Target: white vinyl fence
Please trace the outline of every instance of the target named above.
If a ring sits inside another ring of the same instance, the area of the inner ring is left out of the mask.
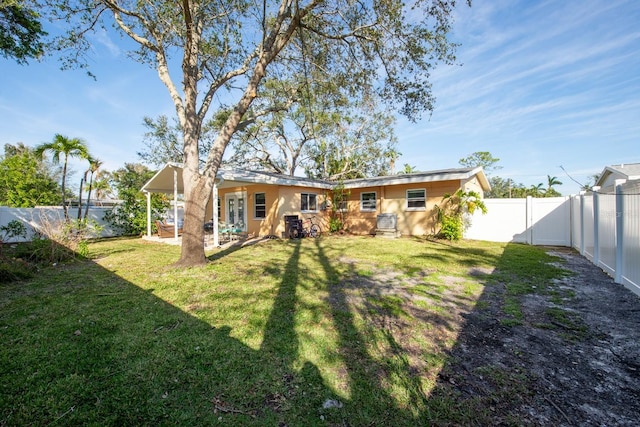
[[[640,295],[640,183],[635,182],[623,183],[617,183],[616,188],[609,191],[597,189],[592,193],[573,197],[572,205],[575,213],[575,221],[572,228],[576,235],[573,247],[614,278],[616,282],[620,283]]]
[[[470,218],[471,223],[465,234],[465,238],[490,241],[573,247],[583,255],[614,278],[617,283],[621,283],[640,296],[640,183],[620,183],[610,191],[596,191],[569,197],[535,199],[530,197],[523,199],[484,199],[488,212],[485,216],[478,212]]]
[[[26,241],[31,241],[33,237],[43,230],[47,222],[60,222],[64,218],[63,207],[19,208],[12,208],[0,206],[0,226],[5,226],[13,220],[18,220],[26,226],[27,230],[27,238],[7,239],[4,243]],[[104,214],[112,209],[111,207],[90,207],[88,214],[89,220],[94,221],[103,228],[99,237],[108,237],[117,236],[118,234],[104,219]],[[69,215],[72,219],[77,218],[77,208],[70,208]]]
[[[501,242],[513,242],[537,245],[564,246],[574,248],[625,286],[640,296],[640,183],[620,183],[611,191],[596,191],[571,197],[511,199],[484,199],[488,212],[485,216],[477,211],[471,218],[471,224],[465,233],[465,238]],[[42,228],[43,220],[60,220],[63,216],[62,208],[51,207],[27,209],[0,207],[0,227],[15,219],[22,221],[28,228],[27,241]],[[118,235],[103,218],[111,208],[91,207],[88,216],[103,227],[101,238]],[[76,212],[73,208],[69,213],[73,219]]]
[[[513,242],[537,245],[571,246],[571,206],[569,197],[547,198],[536,198],[529,197],[517,199],[485,199],[484,202],[489,212],[485,215],[478,211],[471,217],[471,224],[465,233],[465,238],[470,239],[503,242]]]

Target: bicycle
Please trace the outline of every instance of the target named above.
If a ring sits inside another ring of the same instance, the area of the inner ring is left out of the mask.
[[[303,237],[311,237],[315,238],[319,237],[320,233],[320,229],[318,225],[312,221],[317,217],[313,216],[302,221],[303,226],[302,229],[302,233]]]

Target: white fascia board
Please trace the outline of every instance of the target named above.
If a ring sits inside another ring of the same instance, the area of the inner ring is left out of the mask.
[[[301,178],[285,176],[277,176],[274,174],[264,173],[257,171],[229,170],[220,170],[219,175],[227,182],[240,182],[258,184],[264,184],[288,186],[310,187],[312,188],[329,189],[333,189],[333,184],[328,182],[312,180]]]
[[[349,189],[391,185],[416,184],[427,182],[435,182],[457,180],[465,180],[475,175],[482,170],[480,167],[475,169],[469,169],[461,171],[451,171],[447,170],[412,174],[369,178],[350,180],[344,180],[344,188]],[[488,186],[488,181],[484,183]]]

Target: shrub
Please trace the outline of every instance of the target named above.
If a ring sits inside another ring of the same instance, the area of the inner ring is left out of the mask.
[[[440,230],[438,236],[439,238],[443,238],[451,241],[455,241],[460,240],[463,236],[464,225],[461,217],[455,216],[443,215],[440,222]]]
[[[333,217],[329,219],[329,231],[333,233],[334,232],[338,232],[342,230],[343,228],[343,223],[341,219],[336,217]]]
[[[435,234],[435,237],[442,238],[452,241],[456,241],[462,239],[465,228],[469,226],[469,220],[465,221],[465,214],[472,214],[479,208],[484,215],[488,210],[482,201],[479,194],[473,191],[463,191],[460,189],[452,194],[447,193],[443,196],[441,204],[434,207],[436,219],[439,229]]]
[[[88,255],[88,251],[87,240],[98,236],[102,230],[102,226],[98,225],[95,221],[87,220],[71,220],[65,221],[61,219],[53,219],[41,214],[40,221],[41,226],[38,232],[34,237],[30,245],[24,248],[24,258],[37,263],[56,263],[71,260],[78,256],[84,257]]]

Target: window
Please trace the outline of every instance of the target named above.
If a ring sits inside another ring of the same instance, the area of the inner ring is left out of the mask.
[[[336,209],[336,211],[341,212],[347,212],[348,210],[348,205],[347,200],[340,200],[342,201],[338,201]]]
[[[254,217],[258,219],[259,218],[266,218],[266,197],[265,193],[254,193]]]
[[[317,195],[312,193],[301,193],[301,211],[317,211]]]
[[[406,194],[407,200],[407,210],[426,210],[426,190],[422,189],[418,189],[416,190],[407,190]]]
[[[360,211],[376,211],[376,192],[364,192],[360,194]]]

